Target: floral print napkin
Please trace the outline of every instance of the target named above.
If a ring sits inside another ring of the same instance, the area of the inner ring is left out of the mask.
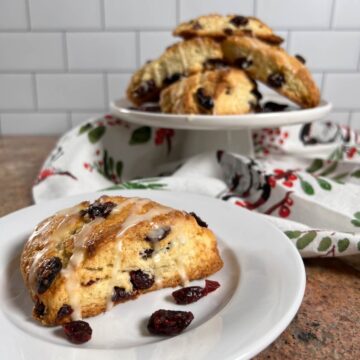
[[[319,122],[311,124],[265,129],[253,132],[253,140],[256,153],[254,159],[220,150],[202,154],[184,160],[181,155],[181,147],[186,131],[135,125],[109,115],[100,118],[90,120],[66,133],[46,160],[32,189],[35,202],[92,191],[120,189],[164,189],[193,192],[219,198],[232,204],[261,214],[283,231],[297,248],[303,257],[322,257],[360,254],[360,138],[357,132],[330,122]]]

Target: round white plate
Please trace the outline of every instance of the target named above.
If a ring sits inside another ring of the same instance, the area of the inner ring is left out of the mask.
[[[253,129],[267,127],[274,127],[291,125],[315,121],[323,118],[331,111],[332,105],[322,99],[320,105],[315,108],[309,109],[301,109],[292,105],[293,110],[281,112],[263,113],[256,113],[240,115],[225,115],[220,116],[214,115],[182,115],[148,112],[131,109],[131,105],[128,100],[123,98],[110,103],[113,114],[120,117],[128,122],[156,127],[164,127],[178,129],[211,130],[232,130]],[[264,101],[274,101],[283,104],[287,104],[291,105],[291,103],[279,95],[272,95],[267,97]]]
[[[220,250],[225,265],[222,270],[209,278],[220,282],[221,286],[218,290],[197,302],[186,306],[175,305],[171,300],[172,289],[165,289],[144,295],[138,299],[118,306],[106,314],[88,319],[93,329],[93,337],[89,342],[80,346],[73,345],[65,340],[61,327],[51,328],[41,326],[31,318],[32,305],[19,273],[19,258],[23,244],[37,223],[54,212],[86,199],[93,200],[101,194],[95,193],[57,200],[23,209],[0,219],[0,288],[0,360],[29,360],[46,358],[50,360],[74,359],[81,360],[117,360],[200,359],[213,360],[248,359],[258,353],[278,337],[291,321],[300,306],[305,286],[305,275],[303,263],[297,251],[285,236],[264,219],[250,212],[216,199],[187,193],[141,190],[111,191],[111,194],[146,197],[177,208],[195,212],[208,223],[217,236]],[[151,336],[146,330],[146,322],[150,315],[159,308],[168,309],[179,309],[193,312],[195,319],[183,333],[175,337],[169,338]],[[191,284],[204,284],[203,280]]]

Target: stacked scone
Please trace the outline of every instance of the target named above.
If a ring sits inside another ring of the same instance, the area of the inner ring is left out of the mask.
[[[133,75],[127,90],[127,95],[130,101],[138,106],[148,102],[160,101],[161,111],[166,113],[183,114],[215,114],[220,115],[243,114],[260,110],[259,102],[261,95],[257,89],[256,81],[260,81],[305,109],[317,106],[320,100],[320,93],[310,73],[304,64],[304,59],[299,56],[293,57],[280,47],[283,39],[275,34],[271,28],[256,18],[236,15],[226,16],[208,15],[180,24],[172,33],[185,39],[169,47],[158,59],[148,62]]]

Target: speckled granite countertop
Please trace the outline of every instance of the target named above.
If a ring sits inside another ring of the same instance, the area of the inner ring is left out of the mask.
[[[360,273],[344,263],[337,259],[314,259],[305,261],[307,277],[307,283],[304,300],[296,317],[282,335],[270,346],[254,359],[260,360],[265,359],[349,359],[353,360],[360,359]],[[31,204],[31,185],[42,162],[55,143],[56,137],[0,137],[0,217],[25,206]]]

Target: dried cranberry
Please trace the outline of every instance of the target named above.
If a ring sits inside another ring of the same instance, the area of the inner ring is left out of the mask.
[[[99,201],[95,201],[94,203],[89,205],[88,209],[80,211],[80,216],[86,217],[84,216],[86,216],[93,220],[97,217],[101,217],[105,218],[110,214],[112,210],[116,205],[115,203],[108,201],[109,202],[100,203]]]
[[[57,314],[56,320],[60,320],[67,316],[71,315],[73,312],[73,310],[71,306],[67,304],[64,304],[59,310]]]
[[[305,58],[302,56],[298,54],[297,55],[296,53],[295,58],[303,64],[307,63],[306,62]]]
[[[42,317],[45,313],[45,311],[46,309],[44,304],[38,299],[36,299],[36,302],[34,306],[33,311],[34,315],[38,317]]]
[[[178,311],[166,310],[160,309],[152,314],[150,318],[147,326],[150,333],[157,335],[162,335],[171,336],[176,335],[182,332],[191,323],[194,318],[193,314],[190,312]]]
[[[151,230],[149,234],[145,237],[145,240],[151,242],[157,242],[162,240],[171,232],[171,228],[168,226],[163,226],[165,227],[156,228]]]
[[[230,21],[230,23],[237,27],[242,26],[243,26],[247,25],[249,21],[247,17],[242,16],[238,15],[240,16],[234,16]]]
[[[140,255],[143,260],[147,260],[147,259],[151,258],[154,251],[153,249],[149,248],[147,249],[146,249],[140,252]]]
[[[80,321],[74,321],[64,324],[63,327],[65,333],[67,337],[72,343],[79,344],[85,343],[91,339],[92,331],[91,327],[90,326],[87,322],[79,320]]]
[[[149,95],[149,93],[153,93],[157,88],[155,83],[154,80],[149,80],[144,82],[133,92],[133,96],[136,98],[143,98]]]
[[[135,271],[131,271],[130,274],[130,280],[135,290],[144,290],[150,288],[154,283],[154,278],[150,275],[146,273],[141,270],[137,270]]]
[[[207,228],[208,226],[208,224],[204,221],[196,214],[194,212],[190,212],[190,215],[194,217],[197,223],[200,227],[204,227]]]
[[[51,257],[51,258],[44,260],[44,261],[41,265],[37,273],[37,292],[40,294],[44,293],[49,288],[59,272],[61,271],[62,267],[62,263],[60,258],[58,257]]]
[[[111,300],[116,303],[117,302],[128,299],[131,297],[131,294],[127,292],[126,291],[124,288],[115,286],[113,290],[113,292]]]
[[[279,73],[274,73],[270,75],[269,74],[268,80],[268,84],[273,87],[275,88],[279,88],[280,87],[284,84],[285,80],[285,78],[283,74]]]
[[[226,35],[230,36],[233,35],[234,31],[233,30],[229,28],[225,28],[223,31]]]
[[[203,297],[216,290],[220,285],[217,281],[206,280],[204,288],[198,286],[194,286],[182,288],[173,292],[172,294],[177,304],[184,305],[192,303],[197,301]]]
[[[204,68],[207,70],[217,69],[221,69],[227,67],[227,65],[225,61],[221,59],[217,58],[213,58],[215,59],[208,59],[204,64]]]
[[[263,112],[279,112],[284,111],[287,107],[288,109],[288,105],[284,104],[281,104],[270,101],[269,101],[265,103],[263,107]]]
[[[209,96],[206,95],[204,89],[202,88],[198,88],[198,89],[196,92],[196,98],[201,107],[202,107],[207,110],[209,110],[213,109],[214,105],[213,99]]]
[[[239,57],[241,58],[237,58],[234,62],[234,65],[242,69],[247,69],[253,64],[252,60],[245,57]]]
[[[173,75],[166,77],[163,81],[163,82],[165,85],[169,85],[177,81],[181,78],[182,75],[179,73],[174,73]]]
[[[203,28],[201,24],[197,21],[195,21],[194,23],[193,21],[192,28],[194,30],[199,30]]]

